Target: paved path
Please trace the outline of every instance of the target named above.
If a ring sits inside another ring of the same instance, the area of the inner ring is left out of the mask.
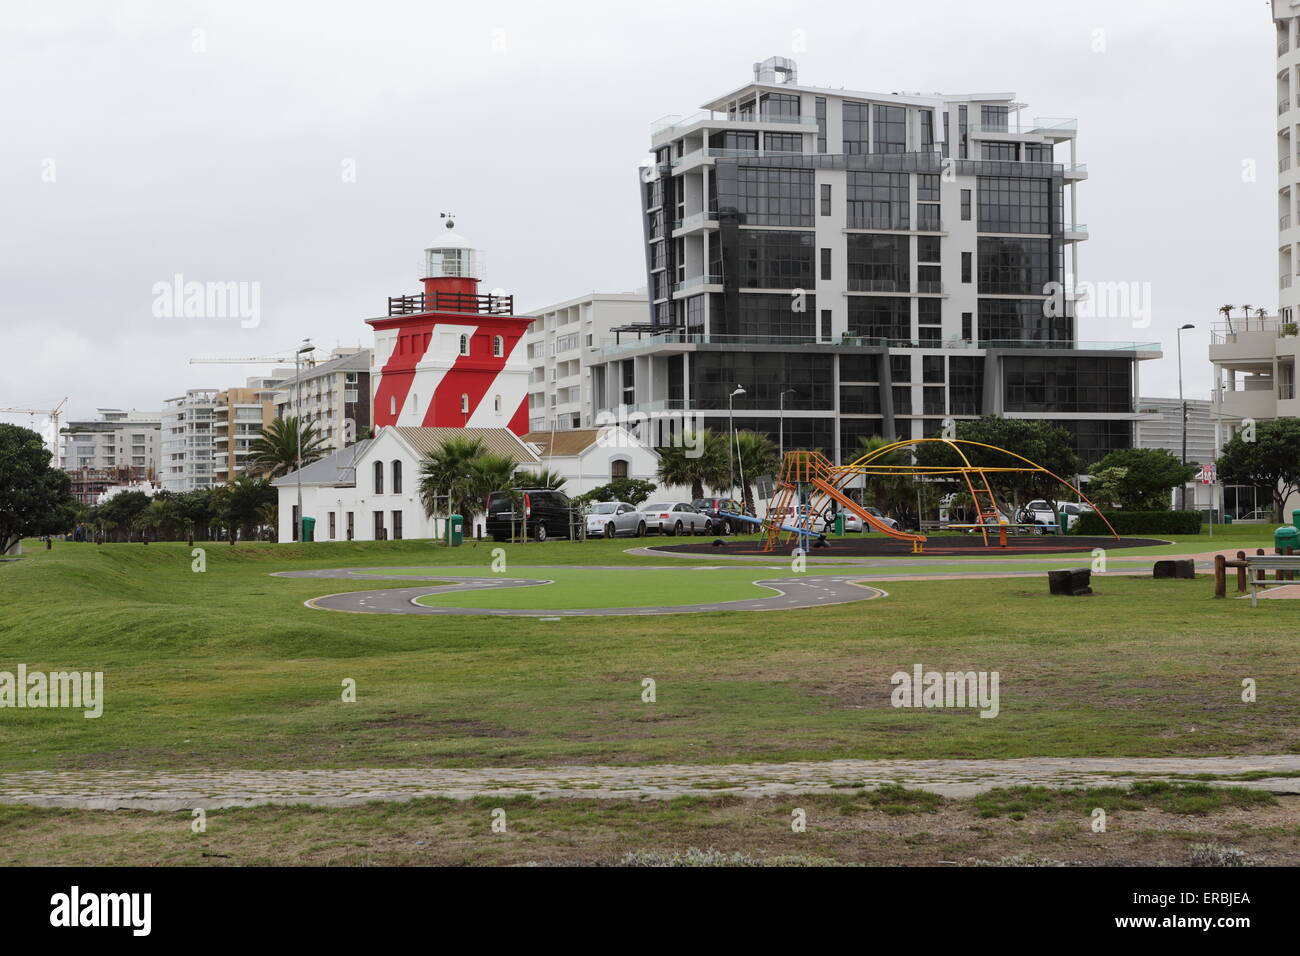
[[[351,806],[376,801],[404,801],[421,797],[468,798],[531,795],[543,798],[619,798],[733,795],[753,797],[809,793],[844,793],[847,785],[874,788],[891,782],[952,797],[967,797],[998,787],[1029,785],[1056,787],[1126,785],[1136,781],[1205,774],[1229,778],[1217,782],[1279,793],[1300,794],[1300,778],[1283,776],[1233,781],[1232,775],[1253,772],[1300,773],[1300,755],[1199,758],[1025,758],[1002,760],[845,760],[772,764],[611,766],[566,766],[536,769],[398,769],[171,772],[93,770],[12,772],[0,774],[0,803],[92,809],[131,809],[167,811],[265,805]]]
[[[869,600],[886,595],[883,590],[854,583],[857,578],[823,575],[755,580],[755,584],[778,592],[771,597],[700,604],[638,607],[578,609],[503,609],[431,606],[415,603],[419,597],[462,591],[540,586],[553,583],[546,579],[487,577],[441,574],[432,568],[428,575],[399,575],[376,573],[391,569],[330,569],[307,571],[279,572],[275,576],[345,579],[455,580],[456,584],[345,592],[314,598],[304,603],[310,608],[357,613],[543,617],[620,616],[641,616],[724,611],[764,611],[798,609]]]

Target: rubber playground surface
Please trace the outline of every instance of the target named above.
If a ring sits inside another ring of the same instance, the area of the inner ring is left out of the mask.
[[[1164,545],[1170,543],[1160,539],[1036,535],[1008,536],[1006,548],[998,546],[996,535],[990,535],[990,543],[986,546],[980,534],[932,536],[925,542],[923,554],[913,556],[910,543],[883,536],[861,535],[850,537],[827,537],[823,548],[814,540],[811,552],[829,557],[917,557],[949,555],[996,557],[1004,556],[1090,552],[1097,548],[1110,549],[1137,548]],[[691,554],[738,555],[769,557],[788,554],[797,545],[794,541],[780,544],[775,552],[764,552],[762,540],[717,539],[726,542],[720,547],[709,541],[674,545],[653,545],[655,551]]]

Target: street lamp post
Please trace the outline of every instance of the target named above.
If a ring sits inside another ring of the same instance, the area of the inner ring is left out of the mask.
[[[734,423],[734,397],[738,395],[745,395],[746,391],[742,386],[738,385],[729,395],[728,403],[729,407],[729,439],[728,443],[729,459],[729,495],[735,492],[734,473],[734,448],[733,444],[735,436]]]
[[[784,399],[787,394],[797,394],[796,390],[792,388],[786,388],[780,392],[779,399],[779,457],[783,462],[784,456]]]
[[[1182,369],[1181,331],[1196,328],[1192,323],[1182,325],[1178,330],[1177,338],[1179,398],[1181,411],[1181,463],[1185,466],[1187,462],[1187,405],[1184,399]],[[1186,482],[1181,483],[1181,510],[1186,510]]]
[[[296,403],[298,412],[296,426],[296,460],[297,510],[294,540],[302,541],[303,514],[302,481],[301,475],[302,467],[302,434],[303,414],[301,384],[301,360],[303,355],[314,350],[309,339],[304,339],[303,344],[295,352]]]

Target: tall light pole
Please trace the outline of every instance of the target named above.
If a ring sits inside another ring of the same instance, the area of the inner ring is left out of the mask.
[[[728,443],[729,459],[729,485],[728,496],[735,492],[734,474],[734,449],[733,444],[735,436],[734,423],[734,396],[747,394],[742,386],[738,385],[729,395],[729,439]]]
[[[779,423],[779,457],[783,462],[784,456],[784,399],[787,394],[797,394],[796,390],[792,388],[786,388],[780,392],[779,398],[780,402]]]
[[[1181,335],[1182,331],[1195,328],[1193,324],[1188,323],[1181,326],[1177,331],[1178,377],[1181,414],[1181,463],[1185,466],[1187,462],[1187,407],[1183,392],[1182,364]],[[1181,484],[1181,510],[1186,510],[1186,481]]]
[[[304,339],[303,344],[295,351],[295,371],[297,398],[296,403],[298,412],[296,426],[296,462],[297,505],[296,526],[293,539],[302,542],[303,513],[302,482],[301,474],[302,468],[302,431],[303,421],[301,366],[302,356],[306,353],[314,351],[314,346],[310,344],[310,339]]]

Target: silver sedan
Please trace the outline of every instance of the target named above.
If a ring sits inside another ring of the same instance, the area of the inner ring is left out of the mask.
[[[585,517],[587,537],[643,536],[646,532],[646,522],[640,511],[634,506],[625,501],[598,502],[590,507]]]
[[[709,517],[697,511],[691,504],[684,502],[652,502],[642,505],[641,512],[644,517],[647,530],[670,535],[693,534],[711,534],[713,530],[712,522]]]

